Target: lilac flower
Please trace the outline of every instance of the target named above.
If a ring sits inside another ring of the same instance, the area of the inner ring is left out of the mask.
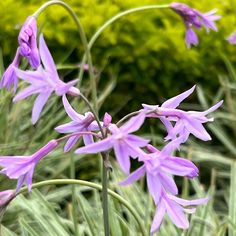
[[[68,115],[72,120],[72,121],[66,124],[61,125],[55,128],[55,130],[61,133],[73,133],[85,131],[95,131],[99,130],[98,126],[96,122],[92,122],[94,121],[94,117],[92,113],[90,112],[85,113],[85,115],[78,114],[71,106],[68,101],[65,95],[63,95],[63,103],[65,110]],[[69,138],[64,148],[65,152],[69,151],[76,143],[81,136],[82,135],[76,135]],[[90,144],[94,142],[93,139],[92,135],[88,134],[87,135],[83,135],[83,139],[85,144],[86,145]]]
[[[231,44],[236,44],[236,32],[233,32],[226,40]]]
[[[145,163],[135,171],[129,175],[126,179],[121,182],[120,185],[125,185],[130,184],[139,179],[146,174],[147,180],[148,189],[154,200],[156,204],[159,202],[163,189],[175,195],[178,194],[178,189],[173,179],[172,175],[192,177],[196,177],[198,174],[198,170],[196,166],[190,161],[179,157],[167,156],[161,156],[161,152],[149,144],[147,149],[153,152],[149,154],[143,153],[139,160]]]
[[[0,171],[1,174],[5,174],[7,176],[11,179],[17,179],[17,185],[16,192],[18,192],[24,183],[28,186],[28,191],[31,191],[32,184],[32,180],[34,169],[38,162],[53,150],[57,147],[58,143],[56,140],[52,140],[49,142],[35,153],[33,155],[29,156],[0,156],[0,166],[1,166],[5,167]]]
[[[168,133],[166,140],[173,140],[179,138],[181,144],[186,141],[191,133],[196,137],[204,141],[211,140],[211,138],[203,126],[204,123],[211,121],[213,121],[213,118],[210,119],[205,116],[217,109],[222,105],[223,101],[219,102],[207,110],[203,112],[191,111],[186,112],[176,108],[180,103],[194,91],[195,86],[183,93],[170,99],[163,103],[161,107],[157,105],[149,105],[143,104],[144,109],[147,113],[147,117],[160,118],[166,128]],[[175,124],[173,128],[173,124],[172,126],[173,121]]]
[[[220,16],[216,15],[215,14],[217,10],[215,9],[206,13],[201,13],[195,9],[191,8],[187,5],[182,3],[172,3],[171,2],[170,7],[182,17],[185,25],[186,27],[186,33],[185,40],[188,48],[190,48],[192,44],[193,45],[197,45],[198,43],[198,38],[196,34],[193,30],[192,28],[193,26],[198,29],[202,27],[203,25],[206,29],[208,33],[210,28],[215,31],[217,31],[217,28],[213,21],[220,19]]]
[[[39,67],[40,63],[40,59],[38,50],[37,45],[36,36],[37,38],[37,25],[36,20],[34,16],[29,16],[24,24],[21,29],[18,37],[19,49],[20,54],[28,59],[29,63],[32,67],[32,68],[36,69]]]
[[[151,234],[153,234],[157,231],[158,231],[161,224],[163,220],[165,213],[167,213],[171,221],[178,227],[183,229],[187,229],[189,226],[189,222],[185,214],[186,213],[187,213],[191,214],[195,212],[195,208],[183,208],[186,206],[193,206],[207,203],[209,199],[210,198],[204,198],[193,200],[185,200],[169,194],[163,191],[155,214],[151,228]]]
[[[14,102],[25,98],[34,94],[39,94],[35,101],[34,106],[32,112],[32,123],[35,124],[39,118],[41,112],[48,99],[54,90],[59,97],[66,93],[70,94],[74,96],[79,96],[80,92],[77,88],[73,87],[77,81],[75,80],[68,83],[65,83],[59,79],[55,64],[42,35],[41,34],[39,45],[40,57],[41,57],[44,68],[40,65],[36,71],[23,71],[19,69],[15,69],[16,75],[30,84],[29,86],[15,96],[13,100]]]
[[[119,128],[114,124],[109,126],[109,130],[111,131],[112,135],[108,137],[103,140],[80,148],[75,151],[76,154],[89,153],[96,153],[106,151],[113,148],[117,159],[122,169],[125,173],[129,173],[130,166],[130,162],[129,157],[135,158],[139,156],[141,152],[140,147],[144,147],[148,144],[149,140],[144,139],[135,135],[131,134],[139,129],[143,123],[145,119],[145,115],[141,112],[140,114],[132,118],[127,122]]]
[[[18,67],[20,62],[21,57],[19,52],[19,48],[18,48],[14,59],[13,61],[8,67],[4,73],[2,79],[0,83],[0,87],[2,88],[6,87],[9,91],[12,86],[14,87],[14,92],[15,92],[17,87],[18,81],[18,80],[17,76],[15,72],[15,67]]]

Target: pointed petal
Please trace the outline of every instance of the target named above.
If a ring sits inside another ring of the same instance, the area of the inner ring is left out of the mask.
[[[83,126],[79,124],[77,123],[79,122],[73,121],[70,122],[56,127],[55,130],[60,133],[70,133],[82,131],[84,124]]]
[[[198,205],[205,204],[211,199],[208,197],[192,200],[190,200],[182,199],[172,195],[168,195],[168,198],[183,206],[193,206]]]
[[[183,208],[173,201],[168,199],[165,199],[165,203],[167,213],[172,222],[178,227],[183,229],[187,229],[189,227],[189,223],[187,218],[184,213]]]
[[[65,94],[64,96],[63,94],[62,101],[63,99],[63,104],[66,112],[71,119],[78,122],[81,122],[82,119],[84,119],[84,117],[76,112],[72,107],[68,101]]]
[[[161,186],[160,180],[158,176],[154,176],[148,173],[146,174],[147,176],[147,183],[149,191],[152,196],[154,200],[155,204],[158,204],[159,201],[161,196],[162,184]]]
[[[32,85],[28,87],[27,87],[24,89],[13,98],[13,102],[21,100],[27,98],[27,97],[32,95],[33,94],[40,93],[42,90],[42,88],[33,86]]]
[[[77,135],[79,136],[73,136],[69,138],[64,147],[64,152],[66,152],[70,151],[73,146],[75,145],[81,136],[82,135]]]
[[[86,146],[80,148],[75,151],[76,154],[89,153],[97,153],[108,150],[113,146],[113,138],[111,137],[109,137],[101,141],[96,142]]]
[[[44,74],[42,73],[42,69],[41,67],[36,71],[28,71],[30,70],[24,71],[17,68],[15,68],[15,72],[18,77],[27,82],[32,84],[39,83],[43,83],[44,78]]]
[[[161,107],[170,108],[175,108],[179,106],[179,104],[193,92],[196,86],[193,86],[192,88],[174,97],[170,99],[169,99],[163,103]]]
[[[159,205],[158,203],[158,209],[157,207],[156,213],[153,220],[151,228],[151,234],[153,234],[157,231],[158,231],[160,226],[162,222],[166,211],[165,204],[164,205],[163,201],[160,201]]]
[[[182,176],[186,176],[192,178],[198,176],[198,168],[190,161],[182,158],[174,157],[168,157],[170,158],[166,158],[165,161],[162,162],[161,168],[163,171],[164,172],[175,175]]]
[[[178,194],[178,189],[174,181],[172,176],[170,176],[167,174],[162,173],[160,172],[159,174],[161,183],[165,189],[166,190],[171,193],[175,195]]]
[[[48,71],[49,71],[53,73],[57,74],[56,67],[54,61],[48,48],[44,39],[43,35],[41,33],[39,40],[39,50],[41,59],[44,66],[47,72]]]
[[[136,135],[129,134],[127,137],[127,141],[132,145],[139,147],[144,147],[151,141],[140,137]]]
[[[126,185],[131,184],[136,181],[140,179],[141,177],[145,175],[146,169],[144,164],[143,166],[142,166],[135,171],[130,174],[127,178],[119,183],[119,185],[123,186]]]
[[[121,168],[124,172],[124,173],[129,174],[130,166],[130,161],[129,154],[127,150],[127,147],[125,143],[121,141],[117,141],[119,142],[114,143],[114,149],[117,160]]]
[[[196,137],[204,141],[212,140],[211,139],[211,138],[209,134],[207,132],[203,126],[198,120],[189,118],[189,119],[184,120],[184,122],[186,129]]]
[[[145,120],[145,114],[142,112],[136,116],[132,117],[130,120],[120,127],[120,130],[125,133],[131,133],[136,131],[141,127]]]
[[[16,189],[16,193],[18,193],[23,185],[25,181],[26,175],[23,175],[19,177],[17,183]]]
[[[83,135],[83,139],[85,146],[90,145],[90,144],[94,143],[93,135]]]
[[[30,192],[32,188],[32,180],[34,171],[34,167],[36,166],[32,166],[32,167],[28,172],[26,175],[26,179],[25,180],[28,188],[28,192]]]
[[[51,91],[43,93],[41,93],[39,94],[34,103],[34,104],[32,112],[32,123],[35,124],[38,120],[41,112],[47,101],[51,94]]]

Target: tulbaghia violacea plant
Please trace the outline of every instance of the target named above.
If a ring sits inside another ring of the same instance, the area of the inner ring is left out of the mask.
[[[60,80],[54,61],[42,35],[39,36],[39,50],[37,40],[37,26],[36,19],[43,10],[51,4],[57,4],[53,1],[45,4],[33,15],[28,17],[19,34],[18,40],[19,46],[14,59],[3,75],[0,86],[10,89],[13,85],[16,92],[19,78],[28,83],[27,87],[17,93],[13,99],[14,102],[37,94],[32,111],[32,123],[34,124],[38,121],[40,114],[48,99],[53,92],[62,97],[64,108],[71,121],[60,125],[55,128],[58,133],[66,135],[57,139],[53,139],[32,155],[16,156],[0,156],[0,164],[3,168],[0,172],[9,178],[17,180],[16,190],[9,190],[0,192],[0,207],[5,207],[20,191],[24,184],[30,192],[32,188],[32,181],[35,168],[38,162],[54,150],[60,142],[65,141],[64,151],[68,152],[77,145],[76,154],[94,154],[101,153],[103,160],[102,183],[104,232],[105,236],[109,235],[108,205],[107,198],[107,173],[109,169],[109,153],[112,149],[121,169],[128,176],[119,184],[123,186],[134,183],[146,174],[147,186],[156,206],[156,211],[151,228],[151,234],[158,231],[166,213],[174,224],[178,227],[184,229],[188,228],[189,223],[185,213],[194,213],[195,208],[184,208],[206,203],[210,198],[202,198],[194,200],[188,200],[177,197],[179,193],[178,187],[173,176],[183,176],[189,178],[196,178],[199,173],[197,166],[191,161],[172,154],[176,149],[180,149],[182,144],[186,142],[191,134],[204,142],[212,139],[203,125],[208,122],[212,123],[213,119],[206,116],[217,109],[222,105],[222,100],[204,112],[195,111],[184,111],[178,108],[181,102],[194,91],[195,86],[188,90],[166,101],[161,106],[142,104],[143,108],[136,112],[129,114],[116,123],[112,123],[112,117],[106,112],[101,122],[98,116],[96,99],[92,105],[76,86],[77,80],[73,80],[67,83]],[[204,14],[181,3],[173,3],[169,5],[157,5],[156,8],[169,8],[175,11],[183,18],[186,28],[186,42],[188,47],[198,44],[198,39],[192,27],[199,28],[203,27],[217,31],[214,21],[219,19],[214,10]],[[139,131],[146,119],[157,119],[161,121],[166,129],[167,135],[163,140],[164,146],[159,150],[150,144],[151,140],[139,136]],[[88,70],[91,78],[94,79],[90,50],[94,39],[111,23],[122,16],[130,13],[130,11],[117,15],[100,29],[89,45],[83,30],[72,9],[65,3],[58,1],[71,14],[78,27],[86,53],[85,60],[80,65],[80,75],[83,75],[83,70]],[[86,104],[89,110],[83,114],[75,110],[68,101],[67,95],[81,98]],[[19,67],[22,56],[26,58],[31,68],[26,70]],[[130,158],[142,165],[130,174],[131,163]],[[96,83],[92,79],[93,98],[96,98]],[[145,6],[132,11],[148,10],[149,6]],[[78,147],[81,136],[84,141],[84,146]],[[155,8],[150,5],[150,9]],[[140,227],[143,222],[139,222]]]

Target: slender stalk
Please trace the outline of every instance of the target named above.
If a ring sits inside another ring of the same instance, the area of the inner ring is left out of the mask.
[[[165,4],[161,5],[155,5],[143,6],[135,8],[129,9],[120,13],[119,13],[111,18],[102,25],[95,33],[90,40],[88,44],[88,49],[91,50],[94,44],[97,39],[105,29],[109,26],[114,22],[123,17],[132,13],[148,10],[157,9],[169,8],[171,6],[168,4]],[[84,66],[87,60],[87,56],[85,54],[81,63],[81,68],[79,76],[79,82],[81,83],[84,71]]]
[[[78,229],[76,209],[78,208],[77,205],[76,194],[75,190],[75,186],[73,185],[71,185],[72,197],[72,215],[74,227],[74,234],[75,236],[79,236],[79,232]],[[75,167],[74,160],[74,156],[72,153],[71,157],[70,166],[70,177],[71,179],[75,179]]]
[[[109,220],[108,201],[108,170],[110,166],[109,159],[109,154],[106,152],[102,152],[101,154],[103,159],[101,175],[102,175],[102,198],[103,216],[104,226],[105,236],[109,236]],[[106,138],[106,135],[100,123],[99,118],[95,111],[87,99],[83,94],[79,94],[82,99],[88,106],[93,114],[96,121],[99,127],[103,139]]]
[[[50,185],[69,185],[67,184],[76,185],[80,185],[85,186],[99,190],[102,190],[103,187],[101,185],[87,181],[80,180],[74,179],[56,179],[52,180],[48,180],[39,182],[32,185],[32,189]],[[138,225],[140,229],[140,231],[143,236],[147,236],[142,220],[137,213],[130,203],[121,196],[113,191],[109,189],[108,190],[108,194],[125,206],[130,212],[133,216],[137,222]],[[22,194],[28,192],[27,187],[23,187],[20,191],[19,194]]]
[[[82,25],[79,19],[75,13],[69,5],[62,1],[58,0],[54,0],[47,2],[40,7],[33,15],[34,16],[37,18],[47,7],[54,5],[59,5],[66,9],[73,19],[78,29],[79,34],[85,51],[86,59],[88,62],[89,66],[88,71],[89,69],[90,82],[92,86],[92,99],[94,108],[96,112],[98,112],[97,97],[97,91],[95,77],[93,71],[93,65],[91,56],[86,36]],[[84,66],[80,68],[80,72],[82,69],[84,72]]]

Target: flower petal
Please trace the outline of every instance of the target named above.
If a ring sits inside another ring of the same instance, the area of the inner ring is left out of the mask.
[[[119,185],[123,186],[126,185],[131,184],[139,179],[143,176],[145,175],[146,170],[145,165],[144,165],[140,167],[129,175],[126,179],[120,182]]]
[[[168,108],[174,108],[178,107],[180,103],[190,95],[194,90],[196,86],[195,84],[192,88],[174,97],[170,99],[169,99],[163,103],[161,107]]]
[[[110,136],[109,138],[107,138],[101,141],[96,142],[86,146],[79,148],[75,151],[76,154],[89,153],[97,153],[108,150],[113,146],[113,140]]]
[[[153,220],[151,228],[151,235],[155,233],[157,231],[158,231],[161,224],[163,220],[166,210],[165,205],[163,201],[160,201],[157,208],[156,213]]]
[[[130,166],[130,161],[129,154],[127,150],[127,147],[125,143],[121,141],[119,141],[114,144],[114,149],[117,160],[121,168],[124,172],[124,173],[129,174]]]
[[[49,92],[41,93],[39,94],[34,103],[33,109],[32,112],[32,123],[35,124],[38,120],[41,112],[46,103],[52,92],[50,90]]]

